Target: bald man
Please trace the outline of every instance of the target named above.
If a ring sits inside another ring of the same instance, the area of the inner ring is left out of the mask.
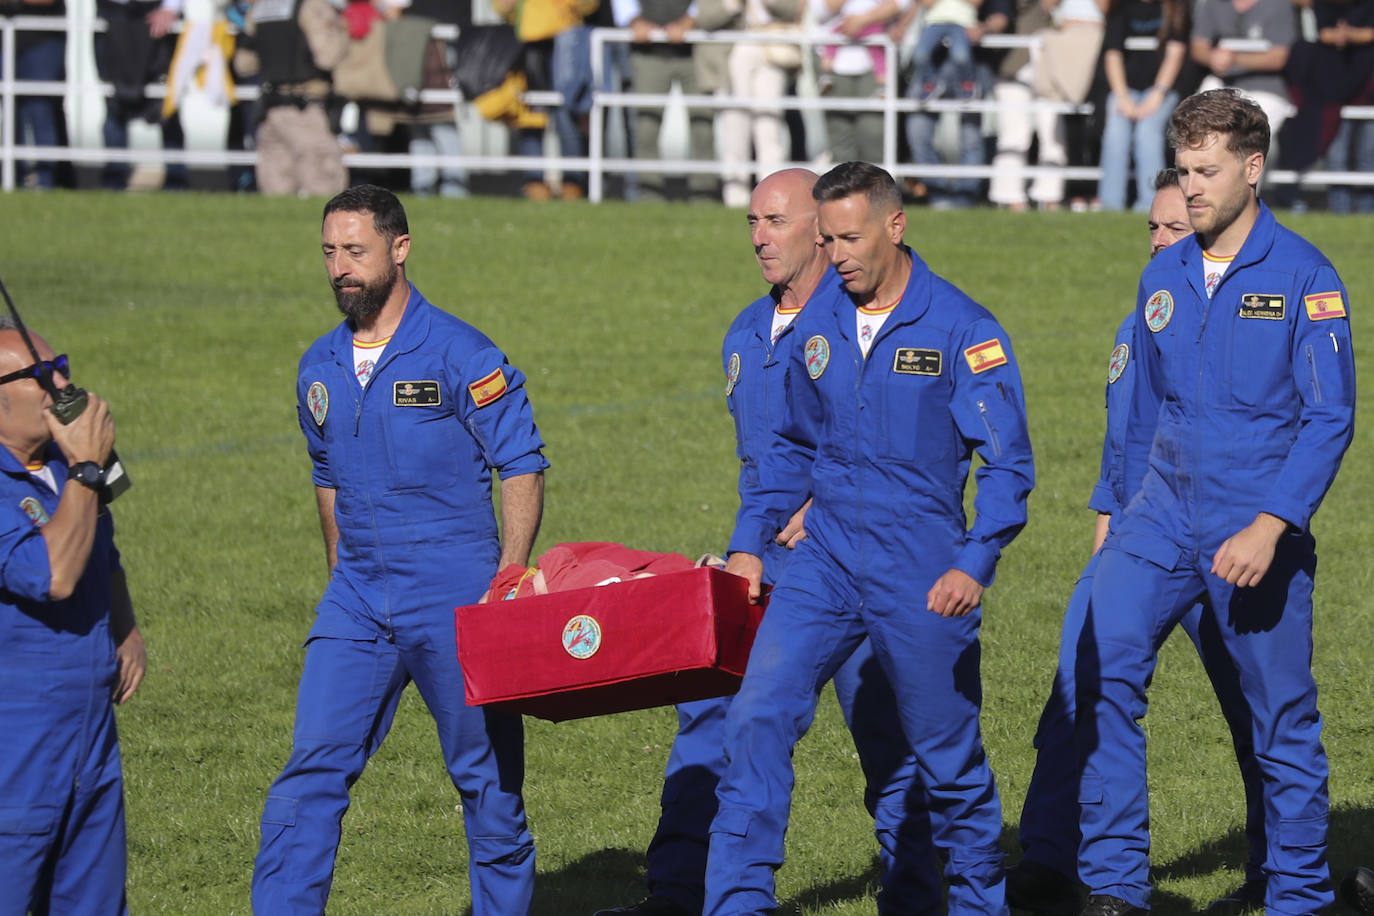
[[[7,739],[0,765],[0,841],[0,913],[125,914],[126,839],[120,755],[112,704],[130,699],[142,680],[147,660],[113,536],[113,522],[98,498],[116,434],[107,403],[90,393],[86,409],[65,426],[52,414],[53,392],[70,384],[67,356],[56,356],[42,337],[32,337],[37,360],[12,322],[0,320],[0,481],[0,727]]]
[[[725,337],[722,353],[727,404],[736,424],[740,493],[760,484],[761,461],[783,412],[786,387],[784,376],[795,343],[791,324],[813,298],[824,278],[835,279],[817,239],[817,206],[811,192],[818,176],[804,169],[790,169],[770,175],[754,189],[747,214],[755,260],[771,290],[738,314]],[[941,891],[936,876],[923,795],[915,781],[915,764],[902,733],[891,689],[865,640],[834,675],[836,692],[866,777],[865,805],[874,818],[883,870],[878,910],[882,913],[922,914],[939,907]],[[647,852],[649,898],[633,905],[600,911],[597,915],[680,916],[701,914],[709,828],[716,811],[716,786],[726,763],[722,730],[730,697],[678,705],[679,728],[667,766],[660,823]],[[804,495],[800,496],[788,523],[773,532],[763,554],[762,584],[771,584],[780,576],[791,547],[803,539]]]

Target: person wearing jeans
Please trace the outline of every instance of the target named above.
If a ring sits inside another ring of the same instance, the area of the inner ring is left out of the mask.
[[[1106,106],[1106,122],[1102,138],[1101,167],[1098,195],[1104,210],[1125,210],[1128,180],[1133,157],[1136,177],[1135,210],[1146,213],[1152,200],[1154,176],[1165,167],[1164,131],[1179,96],[1174,87],[1185,58],[1188,29],[1188,9],[1185,0],[1128,0],[1117,5],[1108,18],[1104,40],[1103,66],[1110,88]],[[1155,38],[1156,48],[1149,50],[1126,49],[1127,38]]]

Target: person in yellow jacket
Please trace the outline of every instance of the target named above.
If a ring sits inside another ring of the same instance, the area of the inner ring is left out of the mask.
[[[592,97],[592,74],[590,56],[590,28],[584,21],[598,8],[599,0],[493,0],[494,9],[512,24],[525,47],[524,71],[531,89],[551,88],[563,95],[563,101],[552,113],[562,156],[586,157],[588,147],[588,119]],[[516,133],[516,148],[519,155],[540,156],[543,150],[543,130],[522,127]],[[563,174],[561,192],[563,199],[580,199],[585,195],[586,173],[570,171]],[[525,193],[530,199],[547,200],[553,195],[540,170],[526,173]]]

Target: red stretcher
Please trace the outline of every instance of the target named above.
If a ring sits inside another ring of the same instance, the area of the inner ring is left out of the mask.
[[[747,603],[747,581],[714,568],[697,568],[661,575],[455,609],[458,654],[464,673],[466,702],[470,705],[491,705],[555,722],[728,695],[737,692],[764,607]]]

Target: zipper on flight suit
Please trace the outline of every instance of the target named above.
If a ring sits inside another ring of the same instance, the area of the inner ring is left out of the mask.
[[[977,406],[989,435],[989,441],[993,448],[994,456],[1000,457],[1002,453],[997,429],[993,424],[984,400],[980,399],[977,402]]]
[[[1322,404],[1322,394],[1315,361],[1315,357],[1312,345],[1310,343],[1305,346],[1306,356],[1310,371],[1313,389],[1314,403],[1318,404]]]

